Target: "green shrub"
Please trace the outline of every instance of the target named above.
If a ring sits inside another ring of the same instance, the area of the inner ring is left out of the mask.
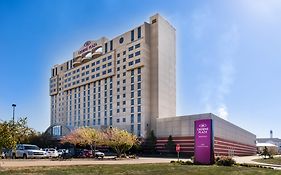
[[[170,161],[170,163],[184,165],[193,165],[194,163],[193,162],[188,160],[186,161],[181,161],[183,160],[177,161],[172,161],[174,160]]]
[[[219,166],[231,166],[235,164],[236,162],[230,157],[217,157],[216,160],[216,164]]]

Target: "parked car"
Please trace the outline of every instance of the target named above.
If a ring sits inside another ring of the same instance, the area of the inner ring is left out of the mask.
[[[95,150],[95,155],[94,153],[95,158],[104,158],[105,154],[104,153],[99,151],[100,150]]]
[[[21,158],[25,159],[30,158],[45,158],[47,157],[47,153],[44,151],[39,149],[39,147],[35,145],[25,144],[18,144],[16,147],[16,151],[15,149],[12,153],[12,158]]]
[[[3,159],[7,158],[6,157],[6,156],[5,152],[2,152],[1,157]]]
[[[58,149],[57,152],[58,152],[58,156],[60,156],[67,151],[65,150],[67,149]]]
[[[47,157],[52,157],[50,158],[56,157],[60,156],[59,155],[57,150],[53,148],[46,148],[42,150],[45,151],[47,155]]]

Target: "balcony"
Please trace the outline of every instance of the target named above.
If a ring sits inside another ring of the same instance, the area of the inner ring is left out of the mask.
[[[92,53],[90,52],[86,54],[81,60],[82,64],[83,63],[90,61],[92,57]]]
[[[79,60],[82,60],[78,57],[79,58],[74,58],[73,61],[72,65],[73,63],[73,67],[77,67],[77,66],[81,65],[81,61]]]
[[[101,46],[99,47],[94,50],[93,49],[92,55],[93,60],[94,59],[102,55],[102,47]]]

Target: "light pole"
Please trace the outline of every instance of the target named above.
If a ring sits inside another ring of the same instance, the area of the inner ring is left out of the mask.
[[[12,104],[13,110],[13,126],[14,128],[15,116],[15,110],[16,104]]]

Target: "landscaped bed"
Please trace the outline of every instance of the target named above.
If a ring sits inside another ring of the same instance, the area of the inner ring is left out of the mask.
[[[88,174],[111,175],[147,175],[202,175],[226,175],[238,175],[242,174],[253,175],[257,175],[261,174],[266,175],[272,175],[279,174],[281,175],[281,171],[269,169],[249,167],[233,166],[229,167],[212,165],[214,166],[185,165],[173,164],[139,164],[135,165],[102,165],[80,166],[71,166],[49,167],[41,167],[19,168],[10,168],[0,169],[0,174],[3,175],[22,175],[20,174],[29,175],[73,175],[77,174],[81,175]]]

